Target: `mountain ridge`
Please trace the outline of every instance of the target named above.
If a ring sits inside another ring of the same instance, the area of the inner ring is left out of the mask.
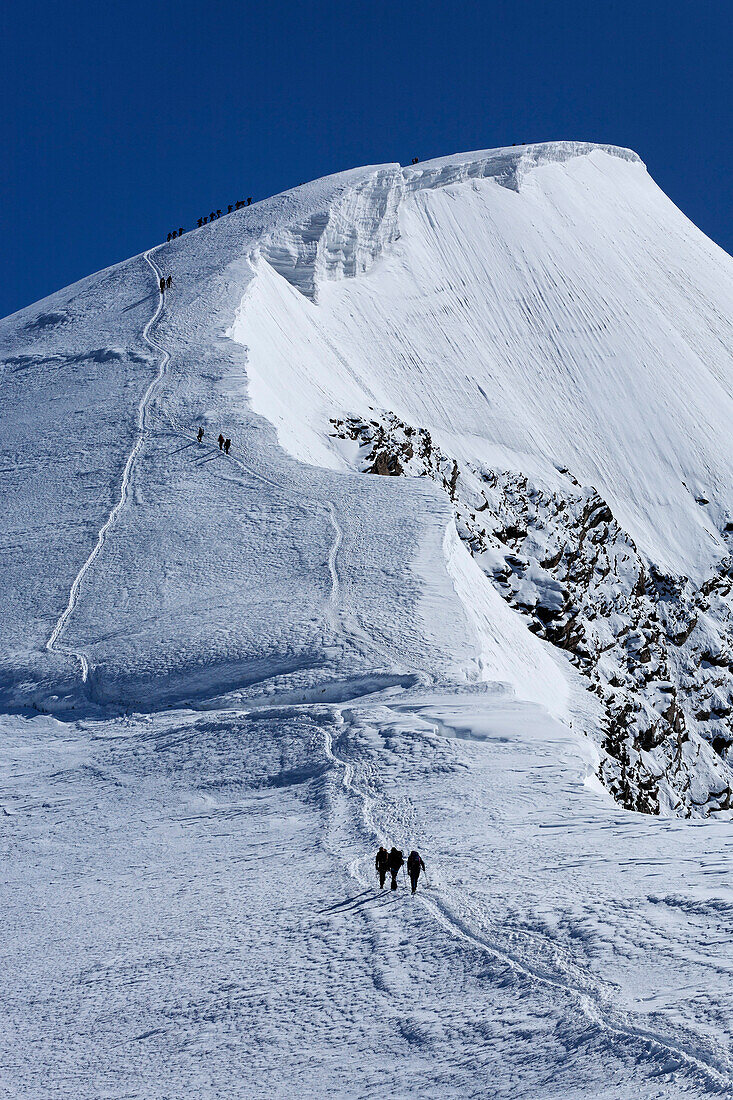
[[[682,216],[636,160],[597,149],[563,158],[521,169],[522,149],[458,163],[359,169],[238,210],[71,287],[1,323],[0,815],[5,885],[0,901],[5,953],[0,1076],[20,1097],[332,1095],[419,1095],[667,1100],[731,1094],[733,587],[733,490],[730,452],[733,262]],[[380,891],[374,856],[378,846],[419,851],[426,869],[413,896],[404,879]],[[408,187],[416,172],[445,185]]]
[[[440,618],[467,614],[446,571],[445,528],[452,514],[427,485],[368,486],[333,439],[333,418],[395,415],[414,430],[425,431],[463,468],[526,475],[553,499],[567,499],[563,469],[599,493],[652,568],[702,584],[729,557],[725,525],[731,521],[731,471],[723,444],[731,326],[722,307],[732,268],[656,187],[635,152],[572,141],[461,154],[409,166],[370,166],[327,177],[243,209],[151,250],[162,274],[173,273],[173,289],[160,300],[144,255],[110,268],[3,322],[10,437],[18,431],[18,460],[9,466],[11,526],[20,541],[8,557],[3,691],[6,701],[56,709],[83,705],[69,649],[82,655],[84,705],[153,705],[285,676],[310,693],[315,683],[360,676],[450,675],[517,678],[492,642],[493,665],[464,665],[477,623],[445,638]],[[357,553],[352,560],[355,630],[334,663],[327,637],[336,624],[315,614],[328,580],[329,517],[336,497],[351,518],[356,499],[381,501],[382,519],[363,511],[358,523],[376,565],[394,547],[389,608],[364,582]],[[234,436],[229,475],[207,451],[189,464],[189,425]],[[694,713],[709,714],[710,742],[720,746],[730,685],[715,673],[710,706],[701,699]],[[291,483],[312,503],[302,535],[290,536]],[[161,364],[144,334],[157,304],[155,346],[171,358],[164,385],[151,390]],[[431,570],[440,577],[438,613],[419,595]],[[701,643],[701,652],[728,652],[725,615],[718,640]],[[259,575],[240,555],[242,545],[275,572]],[[44,414],[43,399],[63,410],[58,428]],[[223,592],[231,602],[232,629],[220,622]],[[38,462],[29,438],[42,440],[51,463]],[[432,567],[415,570],[427,544],[433,546]],[[417,656],[421,634],[432,655],[425,669]],[[527,644],[538,669],[545,660],[535,639]],[[98,561],[92,549],[103,531],[110,535]],[[118,490],[122,469],[129,470],[129,489]],[[393,512],[401,497],[413,518]],[[58,654],[43,653],[63,635]]]

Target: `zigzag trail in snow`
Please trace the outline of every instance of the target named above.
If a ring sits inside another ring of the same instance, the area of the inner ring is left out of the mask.
[[[455,912],[447,902],[438,895],[434,901],[423,894],[416,898],[450,935],[508,966],[516,973],[542,988],[573,997],[588,1020],[612,1038],[637,1042],[660,1054],[670,1056],[702,1077],[719,1094],[728,1095],[733,1088],[733,1079],[713,1065],[701,1053],[688,1049],[687,1045],[677,1044],[648,1029],[628,1022],[608,1019],[609,1009],[601,1004],[599,993],[590,986],[584,989],[563,978],[563,974],[553,975],[543,974],[535,967],[511,952],[497,947],[471,928],[469,921]],[[385,839],[374,818],[374,801],[356,781],[354,765],[334,752],[332,732],[323,728],[325,755],[342,774],[341,781],[344,791],[360,799],[362,816],[368,832],[380,844]],[[331,598],[334,624],[338,624],[338,607],[339,589],[337,557],[342,535],[332,509],[331,514],[336,536],[329,558],[332,586]],[[348,865],[349,874],[367,887],[369,882],[360,869],[361,859],[356,859]],[[345,722],[342,706],[334,706],[334,711],[339,725],[343,727]]]
[[[151,335],[151,331],[163,312],[165,295],[161,292],[155,311],[144,326],[142,337],[149,347],[160,356],[158,371],[146,389],[138,405],[137,430],[135,442],[127,458],[123,471],[119,498],[99,532],[96,543],[74,580],[71,587],[67,607],[59,618],[46,644],[46,649],[50,652],[55,650],[58,641],[77,605],[83,581],[104,545],[107,535],[127,502],[133,468],[146,436],[146,412],[150,402],[164,376],[171,357],[169,353],[158,345]],[[82,682],[87,683],[89,672],[89,663],[83,651],[70,649],[65,650],[79,661],[82,673]],[[152,256],[154,248],[145,252],[144,257],[154,274],[158,285],[162,275]]]

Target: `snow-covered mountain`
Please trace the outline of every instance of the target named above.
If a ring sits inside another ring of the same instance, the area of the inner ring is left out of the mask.
[[[733,447],[733,261],[694,227],[654,184],[636,153],[613,147],[560,142],[346,171],[237,211],[71,287],[1,322],[3,569],[0,574],[2,785],[11,927],[5,1033],[19,1037],[0,1062],[15,1095],[144,1096],[383,1095],[385,1073],[394,1095],[673,1096],[733,1089],[730,1043],[730,830],[733,817]],[[373,846],[382,840],[423,849],[431,885],[414,902],[372,893]],[[84,1012],[91,1027],[72,1035],[66,1021]]]

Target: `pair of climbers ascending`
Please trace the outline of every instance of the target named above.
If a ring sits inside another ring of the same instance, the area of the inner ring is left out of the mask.
[[[218,440],[219,449],[228,455],[231,445],[231,439],[224,437],[220,432]],[[205,434],[203,426],[199,426],[197,434],[197,441],[201,443]]]
[[[172,286],[172,276],[168,274],[167,278],[161,276],[159,285],[161,294],[163,294],[166,289],[170,289]]]
[[[405,861],[402,851],[393,846],[390,853],[381,845],[375,857],[375,867],[379,878],[380,888],[384,887],[387,871],[391,876],[390,890],[397,890],[397,876]],[[407,872],[410,879],[412,895],[416,892],[417,885],[421,870],[425,872],[424,862],[417,851],[412,850],[407,860]]]

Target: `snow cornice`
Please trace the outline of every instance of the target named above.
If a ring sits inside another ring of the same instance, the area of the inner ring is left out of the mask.
[[[491,178],[513,190],[518,190],[525,175],[534,169],[550,164],[561,163],[598,152],[644,167],[644,162],[633,150],[611,145],[574,141],[555,141],[528,145],[514,146],[456,154],[401,168],[407,191],[411,191],[448,185],[470,179]]]
[[[599,152],[645,167],[637,154],[628,149],[584,142],[561,141],[457,154],[405,167],[395,163],[352,170],[319,180],[285,194],[306,215],[283,220],[260,241],[257,250],[279,273],[308,298],[316,302],[322,281],[355,276],[366,271],[387,246],[399,238],[399,209],[406,197],[415,192],[441,188],[470,180],[490,179],[499,185],[518,192],[526,175],[535,169]]]

